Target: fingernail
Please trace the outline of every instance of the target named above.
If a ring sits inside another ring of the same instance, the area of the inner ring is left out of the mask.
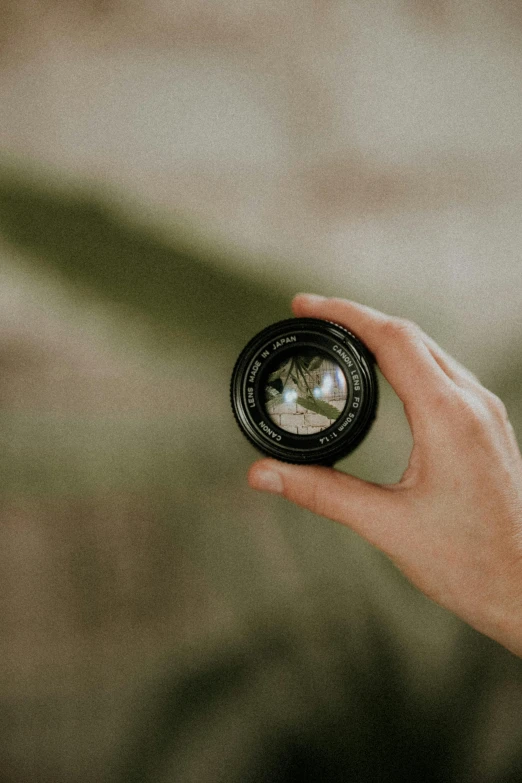
[[[255,489],[276,494],[281,494],[283,491],[283,484],[281,476],[277,472],[265,468],[256,470],[252,475],[250,480],[251,486]]]
[[[318,304],[325,301],[326,297],[314,294],[304,293],[300,293],[295,295],[306,299],[309,304]]]

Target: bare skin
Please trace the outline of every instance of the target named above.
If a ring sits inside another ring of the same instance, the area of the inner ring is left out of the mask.
[[[299,294],[292,303],[295,316],[317,317],[337,322],[355,332],[373,352],[382,373],[402,401],[414,442],[407,469],[397,484],[381,485],[364,481],[331,468],[293,465],[270,459],[259,460],[250,467],[248,479],[252,488],[280,494],[298,505],[350,527],[390,557],[412,583],[434,601],[522,657],[522,456],[502,401],[482,385],[474,375],[444,351],[414,323],[386,315],[371,308],[347,300]]]

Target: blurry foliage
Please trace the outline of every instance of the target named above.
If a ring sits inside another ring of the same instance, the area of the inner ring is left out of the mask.
[[[364,644],[352,644],[359,631],[341,616],[325,617],[320,601],[305,595],[318,614],[307,629],[274,621],[264,625],[252,616],[248,634],[233,647],[195,658],[191,669],[162,671],[137,701],[128,723],[128,740],[120,762],[114,760],[114,783],[206,783],[309,783],[422,781],[429,783],[516,783],[522,779],[522,749],[495,769],[481,764],[480,732],[487,726],[500,681],[507,681],[522,696],[522,663],[492,642],[462,625],[451,666],[455,673],[451,687],[429,699],[414,689],[400,644],[391,635],[380,613],[368,606]],[[190,242],[167,242],[91,197],[50,188],[10,171],[0,176],[0,229],[3,236],[24,255],[96,296],[146,318],[159,347],[168,345],[170,340],[196,342],[217,361],[233,359],[248,338],[271,320],[287,316],[289,292],[235,271],[213,252],[198,252]],[[213,493],[215,533],[209,546],[219,549],[219,538],[234,529],[225,520],[232,513],[244,513],[240,494],[227,506],[218,491],[239,456],[211,465],[199,455],[200,440],[177,458],[169,448],[175,435],[162,425],[147,435],[155,444],[147,474],[155,487],[167,487],[175,474],[186,478],[185,497],[162,496],[163,514],[181,515],[196,532],[204,511],[197,484],[203,484]],[[244,590],[254,591],[255,569],[247,558],[246,530],[238,541],[229,542],[229,558],[243,563]],[[56,479],[56,464],[50,458],[27,468],[46,487]],[[508,368],[504,386],[514,397],[519,394],[522,366]],[[42,454],[55,451],[52,429],[40,432]],[[213,741],[222,754],[223,766],[214,768],[207,752]],[[35,449],[34,437],[29,430],[19,448]],[[65,472],[65,463],[59,479],[74,484],[78,474]],[[11,480],[26,489],[17,464]],[[329,563],[333,581],[341,559]],[[3,434],[9,438],[9,421],[3,422]],[[223,715],[236,716],[237,724],[227,722]],[[242,586],[226,575],[239,594]],[[135,439],[142,443],[146,436],[138,431]],[[94,570],[89,561],[81,568]],[[98,592],[100,607],[106,599]],[[512,713],[522,718],[521,708]]]
[[[203,342],[204,348],[224,350],[231,355],[243,346],[244,340],[266,325],[267,320],[287,316],[290,292],[277,290],[255,278],[232,270],[211,251],[193,250],[194,241],[181,237],[175,242],[162,241],[153,231],[137,225],[99,201],[82,193],[45,187],[41,181],[34,181],[9,170],[0,175],[0,229],[4,237],[22,251],[35,257],[53,271],[58,271],[71,282],[87,287],[100,297],[133,308],[147,317],[161,345],[176,336],[184,335]],[[248,323],[249,333],[245,336],[245,323]]]
[[[248,646],[207,662],[185,679],[161,683],[153,709],[142,720],[142,741],[136,743],[136,754],[121,778],[130,783],[151,783],[167,779],[177,783],[199,780],[190,766],[179,776],[162,777],[166,759],[183,756],[183,746],[192,724],[203,723],[217,713],[218,705],[247,722],[255,739],[248,764],[235,776],[227,766],[213,775],[204,755],[193,763],[203,780],[233,781],[237,783],[361,783],[419,781],[426,783],[508,783],[522,779],[522,748],[499,775],[492,777],[477,762],[474,738],[484,707],[492,696],[499,674],[512,675],[514,659],[486,638],[464,628],[459,651],[462,676],[453,687],[432,700],[423,700],[413,693],[397,642],[390,636],[381,617],[369,608],[366,625],[366,656],[354,656],[346,642],[353,630],[343,622],[322,622],[320,631],[335,663],[326,676],[332,679],[336,697],[328,702],[312,686],[302,642],[283,628],[253,635]],[[270,684],[271,704],[268,710],[253,683],[273,667],[278,674]],[[223,734],[222,741],[230,753],[242,737]],[[284,705],[285,696],[301,707],[298,716]],[[209,734],[217,729],[209,723]]]

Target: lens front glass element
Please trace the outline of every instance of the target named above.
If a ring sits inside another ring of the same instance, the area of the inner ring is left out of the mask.
[[[287,432],[300,435],[311,435],[322,431],[333,425],[347,404],[348,388],[346,378],[340,366],[328,355],[315,350],[310,350],[281,357],[268,367],[264,388],[266,411],[273,423]]]

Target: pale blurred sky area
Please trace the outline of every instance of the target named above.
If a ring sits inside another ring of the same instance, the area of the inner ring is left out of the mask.
[[[227,396],[231,368],[239,350],[258,329],[289,314],[290,295],[301,290],[344,296],[414,320],[504,399],[518,436],[522,437],[522,0],[0,0],[0,580],[0,779],[8,783],[310,783],[419,781],[447,783],[518,783],[522,778],[522,669],[519,662],[413,591],[385,558],[345,529],[247,489],[244,475],[255,454],[236,428]],[[378,418],[366,442],[339,467],[374,481],[394,482],[407,464],[411,440],[401,405],[384,381]]]

